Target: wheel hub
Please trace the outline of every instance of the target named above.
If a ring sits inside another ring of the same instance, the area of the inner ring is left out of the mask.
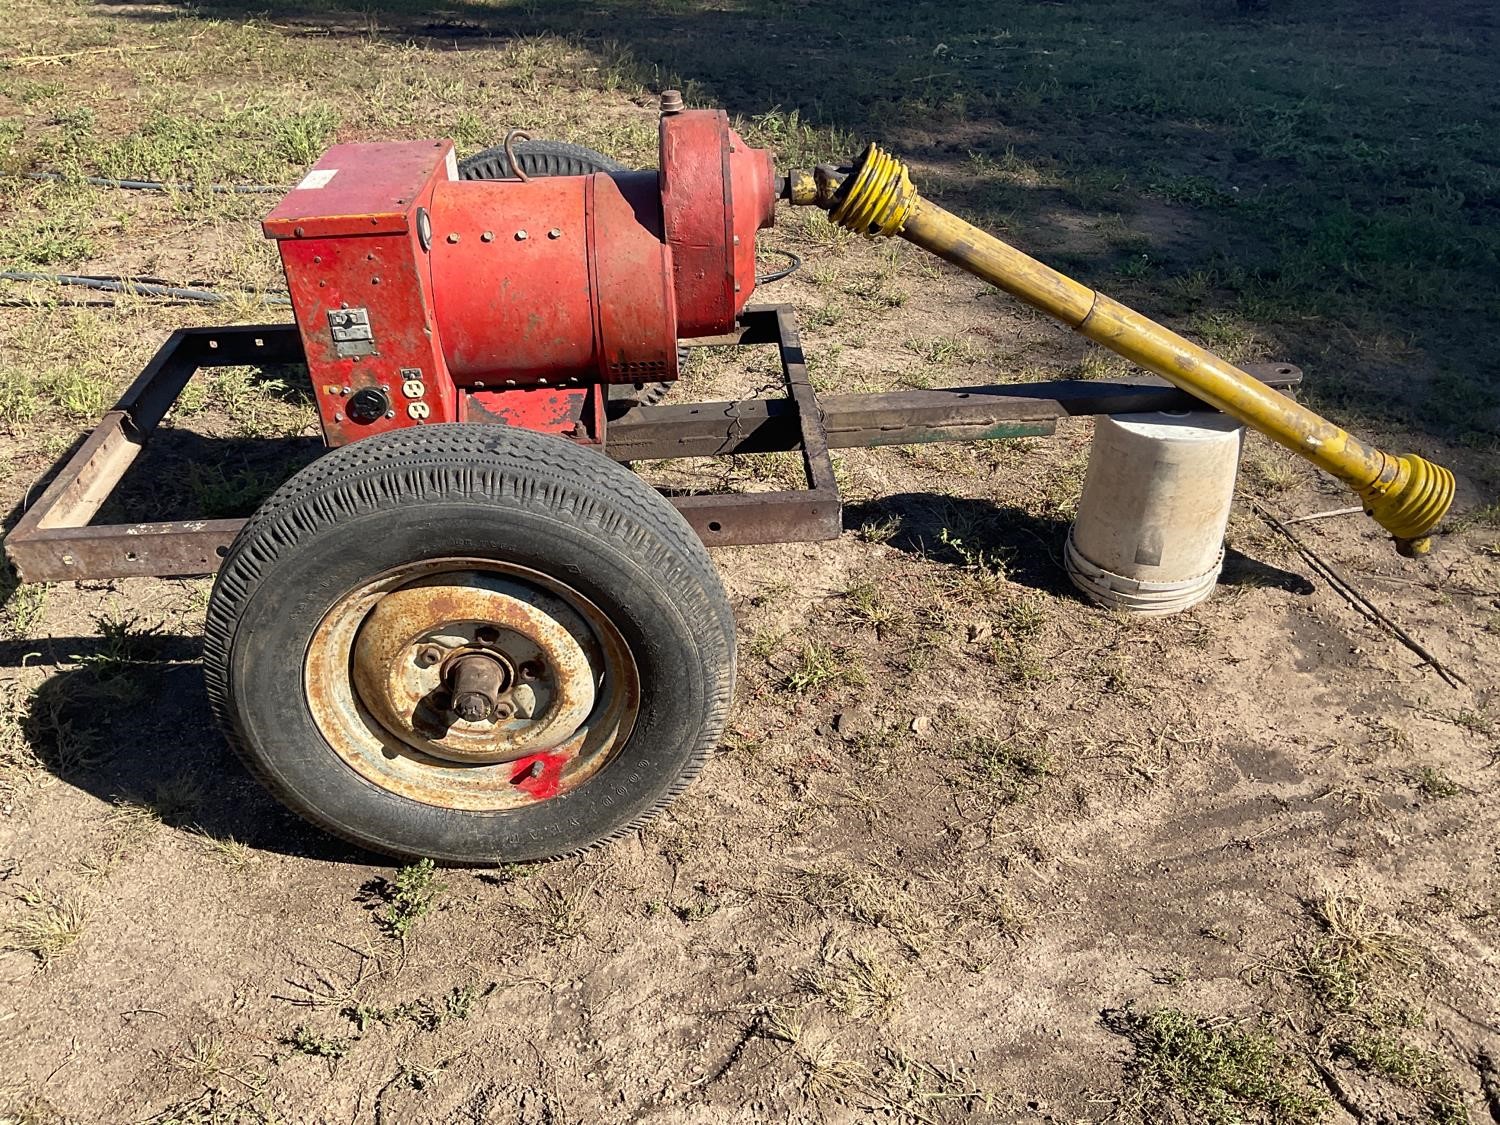
[[[407,745],[433,756],[463,763],[504,762],[554,749],[570,739],[594,709],[601,653],[584,619],[562,600],[526,584],[481,571],[459,571],[432,576],[383,595],[360,626],[352,654],[352,677],[358,701],[385,730]]]

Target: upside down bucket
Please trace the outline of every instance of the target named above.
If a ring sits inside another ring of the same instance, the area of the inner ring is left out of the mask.
[[[1074,585],[1094,602],[1135,615],[1165,615],[1182,611],[1208,598],[1216,584],[1223,562],[1223,540],[1233,498],[1244,427],[1233,418],[1213,412],[1114,415],[1098,419],[1079,509],[1065,548],[1065,566]]]

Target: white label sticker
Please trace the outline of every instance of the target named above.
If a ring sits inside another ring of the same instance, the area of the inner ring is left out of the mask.
[[[298,190],[313,189],[319,189],[325,187],[338,173],[338,169],[325,169],[310,171],[296,186]]]

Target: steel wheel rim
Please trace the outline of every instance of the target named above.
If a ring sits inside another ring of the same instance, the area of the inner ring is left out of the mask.
[[[469,811],[503,812],[565,795],[601,770],[627,742],[639,713],[641,680],[628,644],[604,612],[576,590],[532,569],[494,560],[453,558],[422,561],[393,569],[346,593],[329,608],[314,631],[304,659],[303,688],[311,717],[333,752],[360,776],[383,789],[424,804]],[[449,716],[447,729],[434,723],[433,675],[451,677],[454,658],[478,654],[494,657],[511,701],[529,686],[535,691],[533,710],[474,724]],[[423,669],[422,645],[445,649]],[[541,673],[526,678],[527,659],[540,653]],[[494,637],[473,635],[486,626]]]

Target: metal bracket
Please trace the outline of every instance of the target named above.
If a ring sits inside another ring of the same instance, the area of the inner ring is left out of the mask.
[[[732,342],[739,344],[776,343],[787,392],[788,414],[796,435],[795,446],[801,453],[808,488],[747,494],[681,496],[671,500],[706,544],[716,546],[815,541],[835,538],[841,533],[841,503],[832,463],[824,417],[811,384],[792,309],[788,306],[746,309],[740,319],[746,330]],[[730,430],[710,456],[739,452],[732,437],[740,404],[731,402],[719,417]],[[678,449],[664,454],[627,454],[610,447],[610,456],[620,460],[684,456]],[[647,427],[654,426],[647,411],[636,410],[625,418],[645,413]],[[617,432],[618,421],[611,429],[611,442]]]

